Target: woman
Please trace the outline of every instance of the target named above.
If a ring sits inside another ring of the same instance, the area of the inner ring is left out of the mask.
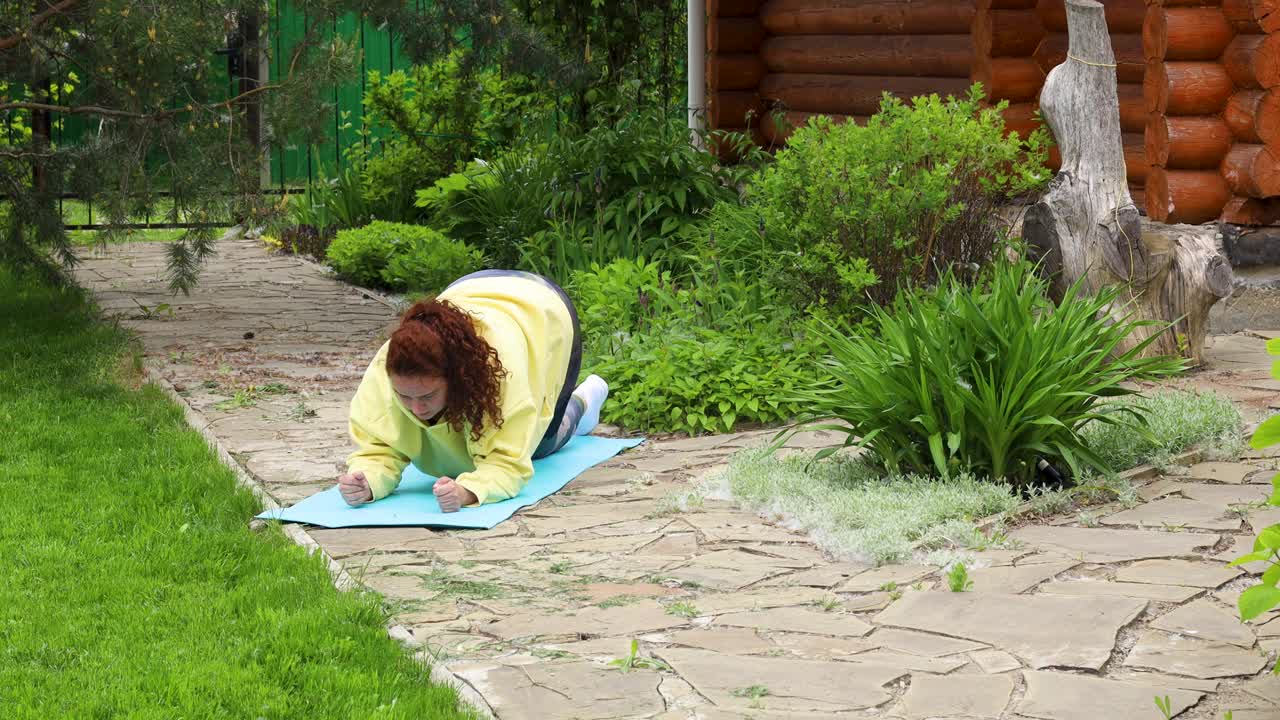
[[[339,478],[339,488],[348,505],[359,505],[388,496],[398,485],[402,471],[411,461],[426,474],[439,477],[433,490],[443,512],[514,497],[533,475],[532,461],[556,452],[576,434],[588,434],[596,425],[609,387],[594,374],[574,390],[581,363],[581,343],[577,313],[564,291],[542,276],[516,271],[487,270],[454,281],[439,297],[414,304],[403,316],[399,326],[374,357],[351,404],[349,428],[358,450],[348,458],[348,472]]]

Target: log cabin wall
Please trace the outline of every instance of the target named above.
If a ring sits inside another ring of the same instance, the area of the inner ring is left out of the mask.
[[[1068,43],[1064,0],[709,0],[709,109],[711,128],[752,128],[759,142],[777,144],[786,139],[765,116],[769,108],[782,108],[789,125],[801,125],[814,113],[858,121],[876,112],[882,91],[906,97],[928,93],[961,94],[974,81],[982,81],[992,100],[1009,100],[1006,124],[1021,135],[1034,130],[1038,96],[1048,71],[1066,59]],[[1280,224],[1280,0],[1103,0],[1116,57],[1122,133],[1131,192],[1152,218],[1168,222],[1205,222],[1217,219],[1240,224]]]
[[[1263,89],[1253,70],[1253,61],[1261,56],[1257,48],[1266,37],[1253,17],[1252,0],[1151,0],[1144,26],[1144,51],[1148,62],[1145,102],[1148,113],[1146,148],[1151,167],[1146,200],[1147,215],[1159,221],[1198,223],[1212,221],[1226,214],[1237,216],[1239,211],[1227,212],[1227,206],[1239,196],[1241,205],[1261,190],[1252,183],[1255,160],[1270,155],[1263,144],[1248,142],[1256,138],[1245,116],[1256,112],[1248,92]]]
[[[812,115],[825,114],[837,119],[863,120],[877,111],[883,91],[906,97],[930,93],[961,94],[967,89],[977,56],[973,29],[978,8],[975,0],[768,0],[761,5],[759,16],[766,33],[759,52],[766,71],[758,89],[764,106],[785,111],[784,129],[767,120],[761,124],[765,139],[772,144],[785,140],[786,126],[800,126]]]
[[[747,132],[749,128],[758,129],[762,112],[758,85],[765,72],[759,50],[765,34],[758,15],[762,0],[707,0],[707,102],[708,124],[710,128]]]

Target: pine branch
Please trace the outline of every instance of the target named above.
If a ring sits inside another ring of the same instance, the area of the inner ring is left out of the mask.
[[[25,40],[29,39],[31,35],[53,16],[58,15],[79,4],[80,0],[60,0],[62,1],[47,8],[33,17],[31,25],[23,31],[0,39],[0,51],[6,51],[18,46]]]

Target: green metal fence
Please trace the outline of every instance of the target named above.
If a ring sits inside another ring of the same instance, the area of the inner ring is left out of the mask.
[[[316,178],[320,171],[318,163],[329,169],[343,166],[345,149],[364,140],[360,133],[365,121],[363,97],[369,71],[387,73],[408,68],[411,64],[398,46],[398,40],[390,30],[378,27],[364,16],[347,15],[325,31],[322,41],[337,36],[356,41],[360,57],[359,78],[332,89],[332,122],[327,122],[328,136],[324,142],[310,146],[289,144],[272,151],[270,184],[280,186],[300,186]],[[267,34],[270,44],[270,61],[267,82],[275,82],[282,70],[283,62],[304,38],[307,21],[305,14],[293,8],[289,0],[272,0]],[[426,0],[411,0],[419,10],[424,9]]]

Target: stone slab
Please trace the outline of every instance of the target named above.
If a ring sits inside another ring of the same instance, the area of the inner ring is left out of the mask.
[[[901,652],[927,657],[940,657],[985,648],[983,643],[928,633],[884,627],[878,629],[867,639],[882,647]]]
[[[1006,676],[976,677],[972,676],[940,677],[921,675],[913,677],[912,683],[903,699],[903,711],[908,718],[921,720],[943,717],[985,718],[997,719],[1002,717],[1012,695],[1014,687],[1013,679]]]
[[[1230,644],[1204,641],[1194,638],[1152,631],[1147,631],[1140,636],[1125,661],[1125,666],[1154,669],[1161,672],[1207,679],[1256,675],[1266,664],[1266,659],[1258,653]]]
[[[985,643],[1014,654],[1033,668],[1056,667],[1098,670],[1110,658],[1118,630],[1136,618],[1145,608],[1145,602],[1123,598],[1097,597],[1082,598],[1047,595],[1008,595],[981,593],[911,593],[876,616],[878,624],[950,635]]]
[[[803,607],[783,607],[771,609],[722,615],[715,619],[714,624],[750,628],[767,631],[820,634],[836,637],[863,637],[872,631],[872,626],[853,615],[837,612],[829,612]]]
[[[667,614],[663,605],[650,601],[643,601],[637,603],[604,609],[596,607],[589,607],[575,614],[563,615],[537,614],[533,613],[510,616],[479,629],[486,634],[505,640],[513,640],[519,638],[546,638],[570,636],[590,637],[607,636],[624,636],[658,631],[687,624],[686,619]]]
[[[606,720],[655,714],[666,708],[658,689],[662,676],[655,672],[641,670],[623,673],[588,662],[544,663],[515,666],[486,663],[453,665],[450,669],[477,690],[502,720]]]
[[[1039,593],[1075,596],[1099,596],[1125,597],[1162,602],[1181,603],[1191,599],[1202,592],[1201,588],[1129,582],[1117,582],[1086,579],[1044,583],[1039,589]]]
[[[879,706],[894,697],[883,686],[910,673],[906,669],[876,665],[761,657],[737,657],[728,662],[725,655],[705,651],[667,648],[656,651],[657,655],[672,666],[677,673],[719,708],[743,711],[757,709],[788,712],[845,712]],[[768,695],[753,701],[743,691],[753,685],[768,689]]]
[[[1067,561],[1010,566],[1000,566],[970,570],[968,574],[973,584],[971,590],[975,592],[987,592],[1017,594],[1028,591],[1043,582],[1075,567],[1078,563]]]
[[[711,615],[788,606],[812,605],[822,601],[836,600],[836,596],[829,592],[818,588],[798,587],[793,588],[779,587],[770,587],[757,590],[751,590],[733,593],[704,593],[697,598],[696,603],[700,612]]]
[[[883,589],[890,584],[900,587],[905,587],[937,571],[937,567],[916,565],[886,565],[877,568],[871,569],[854,576],[838,589],[839,592],[869,592]]]
[[[1021,663],[1010,654],[1000,650],[987,649],[970,652],[969,657],[984,673],[991,674],[1003,673],[1022,668]]]
[[[1225,563],[1171,559],[1141,561],[1116,571],[1116,581],[1205,588],[1213,589],[1243,574],[1239,569],[1227,567]]]
[[[1189,467],[1185,480],[1204,480],[1232,484],[1242,484],[1248,476],[1257,471],[1260,467],[1243,463],[1229,462],[1202,462]]]
[[[1128,682],[1121,682],[1064,673],[1024,671],[1023,675],[1027,686],[1024,698],[1016,706],[1016,711],[1023,716],[1045,720],[1100,720],[1104,718],[1158,718],[1153,698],[1169,696],[1175,716],[1198,702],[1204,696],[1201,692]]]
[[[771,632],[769,638],[776,647],[799,658],[815,660],[842,660],[879,648],[878,644],[865,638],[837,637],[811,634]]]
[[[1108,526],[1136,526],[1157,528],[1168,527],[1183,527],[1209,530],[1230,531],[1238,530],[1241,524],[1240,516],[1227,516],[1224,505],[1196,500],[1174,498],[1163,498],[1103,517],[1101,523]]]
[[[1011,537],[1034,547],[1054,550],[1068,557],[1094,563],[1105,563],[1196,555],[1197,548],[1212,547],[1218,540],[1217,534],[1172,533],[1144,530],[1095,528],[1051,527],[1033,525],[1021,528],[1011,533]]]
[[[1228,643],[1250,649],[1255,643],[1255,632],[1248,626],[1242,624],[1237,615],[1206,599],[1201,599],[1175,609],[1153,621],[1151,627],[1203,639]]]
[[[773,643],[762,637],[753,630],[746,628],[730,627],[681,630],[666,635],[664,639],[675,645],[721,653],[727,655],[750,655],[764,653],[776,647]]]

